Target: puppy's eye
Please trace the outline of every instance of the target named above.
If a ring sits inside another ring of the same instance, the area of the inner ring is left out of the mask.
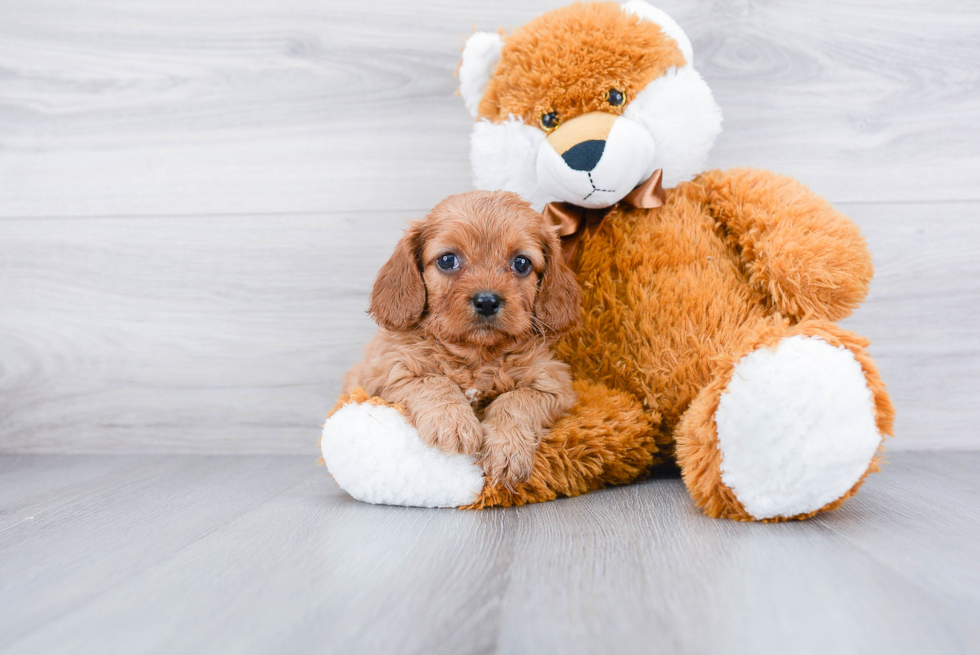
[[[555,112],[553,111],[542,115],[540,123],[542,127],[547,131],[552,130],[558,126],[561,121],[560,116]]]
[[[520,275],[526,275],[531,270],[532,266],[530,259],[520,254],[519,256],[515,257],[512,263],[513,270]]]
[[[608,103],[612,106],[620,106],[624,103],[625,99],[625,95],[619,90],[614,88],[609,90],[607,98]]]
[[[445,253],[437,258],[436,263],[438,268],[444,271],[451,271],[457,269],[459,266],[459,261],[457,256],[453,253]]]

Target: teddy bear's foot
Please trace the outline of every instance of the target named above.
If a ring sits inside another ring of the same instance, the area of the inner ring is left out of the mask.
[[[678,459],[691,494],[708,515],[746,520],[780,520],[802,518],[834,508],[855,493],[867,474],[877,468],[876,457],[885,434],[890,434],[893,410],[874,364],[863,348],[868,342],[830,323],[807,321],[791,328],[778,322],[754,335],[746,355],[721,363],[714,382],[705,388],[692,404],[678,428]]]
[[[339,486],[354,498],[368,503],[424,507],[456,507],[473,503],[484,489],[484,478],[482,469],[471,456],[445,453],[425,445],[420,439],[417,431],[396,408],[377,399],[370,399],[358,389],[326,420],[321,439],[321,447],[325,464]]]

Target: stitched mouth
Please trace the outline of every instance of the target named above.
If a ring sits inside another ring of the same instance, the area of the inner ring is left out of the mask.
[[[587,172],[590,184],[592,187],[592,191],[582,199],[584,201],[589,199],[594,193],[599,192],[603,192],[614,193],[616,190],[601,189],[596,186],[591,176],[591,171]]]

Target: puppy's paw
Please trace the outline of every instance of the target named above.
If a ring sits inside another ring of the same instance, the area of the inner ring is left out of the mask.
[[[448,453],[460,453],[470,455],[480,452],[484,436],[483,427],[469,405],[451,404],[440,407],[439,411],[416,416],[415,421],[420,437],[424,443]]]
[[[516,426],[487,421],[484,425],[484,444],[481,456],[481,460],[486,476],[491,480],[512,490],[519,484],[528,480],[533,470],[536,450],[537,436],[533,430]]]

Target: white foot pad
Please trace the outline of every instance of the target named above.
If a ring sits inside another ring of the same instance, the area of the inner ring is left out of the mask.
[[[324,461],[339,486],[354,498],[369,503],[424,507],[456,507],[472,503],[482,491],[484,484],[483,470],[470,456],[445,453],[425,445],[420,439],[417,432],[398,411],[389,407],[364,404],[349,404],[338,411],[325,422],[321,444]]]
[[[727,391],[721,395],[715,418],[722,457],[721,478],[755,519],[786,517],[812,512],[843,496],[863,476],[882,439],[876,427],[873,397],[859,363],[847,349],[834,347],[819,338],[798,336],[783,339],[774,351],[765,347],[750,353],[737,364]]]

